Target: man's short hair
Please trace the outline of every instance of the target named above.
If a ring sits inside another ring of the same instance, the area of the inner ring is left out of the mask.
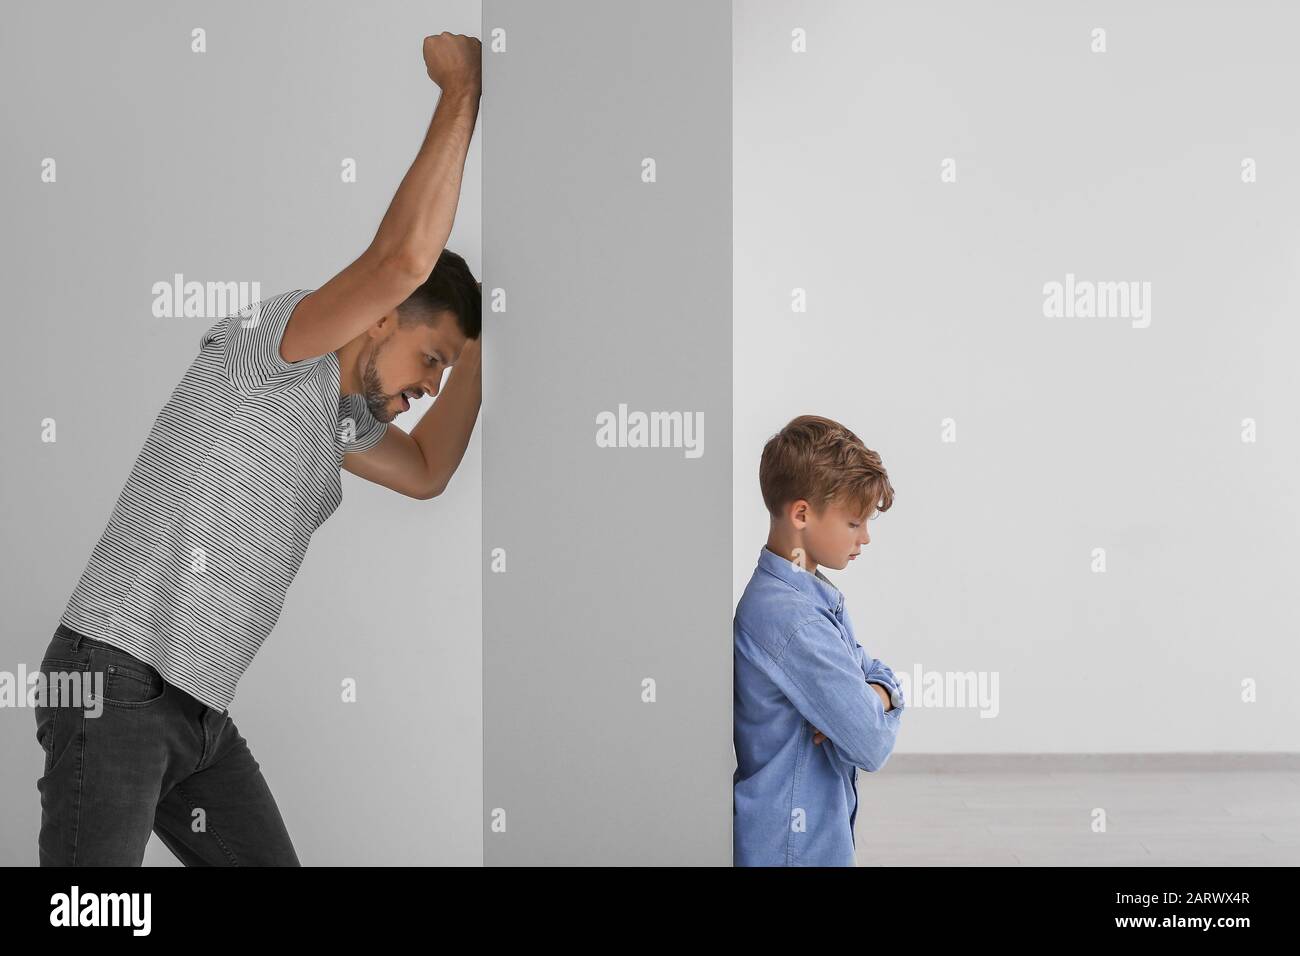
[[[454,314],[460,331],[469,339],[478,339],[481,329],[481,283],[472,275],[463,257],[445,248],[429,276],[397,309],[399,325],[404,326],[420,323],[433,324],[441,313],[450,311]]]

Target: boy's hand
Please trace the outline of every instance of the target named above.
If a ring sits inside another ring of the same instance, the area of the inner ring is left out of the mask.
[[[885,711],[891,710],[893,706],[891,698],[888,690],[879,684],[875,683],[868,683],[868,685],[875,690],[882,699]]]
[[[814,734],[813,741],[815,745],[818,745],[826,739],[826,735],[821,732],[814,727]]]
[[[459,90],[481,93],[481,43],[477,38],[444,32],[437,35],[423,38],[423,55],[429,77],[444,92]]]

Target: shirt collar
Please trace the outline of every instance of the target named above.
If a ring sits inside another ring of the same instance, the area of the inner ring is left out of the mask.
[[[819,605],[838,614],[843,608],[843,594],[821,574],[820,568],[811,573],[797,567],[789,560],[780,556],[764,546],[760,551],[757,566],[805,593]]]

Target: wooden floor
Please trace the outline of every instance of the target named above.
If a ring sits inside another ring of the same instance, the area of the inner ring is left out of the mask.
[[[1011,766],[980,771],[977,759],[956,770],[926,768],[918,762],[896,770],[899,754],[878,773],[858,772],[859,809],[855,827],[859,866],[1063,866],[1300,865],[1300,771],[1283,769],[1250,770],[1124,769]],[[1105,832],[1092,832],[1093,808],[1105,810]]]

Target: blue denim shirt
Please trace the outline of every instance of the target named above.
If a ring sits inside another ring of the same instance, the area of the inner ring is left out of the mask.
[[[855,866],[853,827],[857,811],[856,770],[879,771],[893,750],[904,702],[893,670],[869,656],[857,642],[840,591],[817,570],[811,574],[764,547],[736,610],[734,621],[734,741],[737,763],[733,779],[733,857],[736,866]],[[887,711],[870,682],[889,689],[893,708]],[[813,744],[814,727],[829,739]]]

